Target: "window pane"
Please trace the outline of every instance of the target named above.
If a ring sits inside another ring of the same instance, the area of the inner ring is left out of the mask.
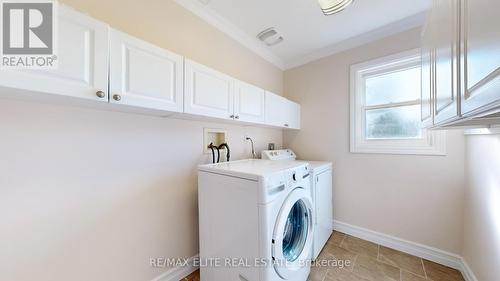
[[[417,100],[420,99],[420,75],[421,77],[420,68],[412,68],[381,75],[366,78],[366,105],[376,105]]]
[[[409,138],[422,138],[422,132],[420,118],[420,105],[412,105],[410,106],[406,106],[380,109],[366,110],[366,138],[371,139]]]

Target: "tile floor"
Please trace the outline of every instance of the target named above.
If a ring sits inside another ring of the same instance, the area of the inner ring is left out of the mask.
[[[317,262],[318,266],[313,266],[308,281],[464,281],[460,272],[454,269],[423,259],[382,246],[338,232],[334,232],[318,258]],[[320,266],[322,262],[328,260],[333,261],[337,260],[350,261],[349,265],[345,264],[343,268],[334,264],[329,266]]]
[[[334,232],[312,268],[308,281],[464,281],[460,272],[442,265],[360,239],[338,232]],[[200,281],[199,271],[197,271],[180,281]]]
[[[200,275],[199,270],[197,270],[191,274],[187,277],[179,281],[200,281]]]

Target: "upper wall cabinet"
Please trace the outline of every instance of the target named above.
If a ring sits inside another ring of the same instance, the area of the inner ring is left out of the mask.
[[[462,25],[463,51],[462,56],[463,76],[462,99],[462,114],[469,115],[486,111],[500,107],[500,18],[499,14],[500,8],[500,1],[482,0],[462,0]]]
[[[297,129],[297,130],[301,128],[300,121],[301,123],[300,106],[298,103],[293,102],[289,100],[286,100],[286,112],[287,122],[285,123],[285,127],[291,129]]]
[[[296,128],[298,123],[295,119],[290,117],[297,108],[288,100],[280,96],[275,95],[279,101],[273,104],[273,98],[269,103],[268,96],[265,90],[231,77],[190,60],[185,59],[184,112],[194,115],[212,117],[230,120],[235,120],[247,123],[262,124],[281,127]],[[266,118],[267,114],[272,114],[271,120]],[[271,108],[266,106],[270,104]]]
[[[434,42],[434,83],[435,97],[434,110],[435,114],[434,119],[435,124],[440,124],[455,119],[459,117],[458,93],[458,84],[459,66],[458,62],[459,38],[459,0],[440,0],[434,2],[433,14],[431,18],[435,30],[431,30],[432,42]]]
[[[265,123],[265,96],[266,92],[262,89],[246,83],[241,81],[236,81],[235,84],[234,107],[234,114],[236,119],[247,122],[258,123]]]
[[[282,127],[286,127],[286,125],[290,126],[289,125],[286,119],[287,111],[284,106],[286,102],[284,98],[278,95],[266,91],[266,123],[270,125]]]
[[[430,23],[432,16],[432,12],[429,15],[427,24],[424,26],[423,31],[421,45],[421,115],[421,119],[423,126],[427,128],[432,127],[433,123],[433,110],[431,101],[433,97],[434,92],[433,83],[434,66],[433,64],[434,48],[432,44],[432,37],[429,29],[431,24]]]
[[[500,18],[497,14],[500,9],[500,1],[478,0],[434,0],[433,7],[425,27],[422,39],[422,116],[424,126],[436,128],[454,126],[487,125],[500,123],[499,115],[500,109],[500,28]],[[429,96],[432,108],[429,110],[427,101]]]
[[[296,129],[300,129],[300,106],[282,97],[268,93],[264,90],[192,61],[159,47],[111,28],[108,25],[60,4],[58,13],[57,48],[57,67],[53,69],[42,69],[14,70],[0,69],[0,95],[9,97],[13,96],[32,97],[39,100],[46,100],[54,97],[58,101],[88,105],[92,104],[101,109],[110,108],[127,112],[137,112],[160,116],[166,116],[176,113],[185,113],[205,119],[209,117],[241,123]],[[72,97],[67,100],[61,97]]]
[[[117,31],[111,30],[110,59],[110,102],[113,103],[172,112],[183,112],[183,57],[146,42]]]
[[[186,58],[185,63],[184,91],[185,89],[184,102],[184,112],[187,113],[225,119],[234,119],[233,107],[234,105],[234,79],[229,76],[187,59]]]
[[[107,25],[59,4],[58,41],[58,68],[50,70],[0,70],[0,86],[36,92],[76,97],[91,100],[108,102],[108,53],[109,31]]]
[[[266,92],[266,123],[270,125],[292,129],[300,129],[300,105],[289,100],[281,96],[268,92]]]

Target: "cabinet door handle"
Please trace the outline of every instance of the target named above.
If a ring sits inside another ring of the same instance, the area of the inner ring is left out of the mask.
[[[236,118],[235,117],[235,115],[230,115],[229,117],[232,119]]]
[[[289,124],[284,124],[285,127],[289,127]]]
[[[237,119],[241,118],[238,116],[233,117],[236,119]]]
[[[114,96],[113,94],[113,99],[116,101],[120,101],[121,100],[121,96],[117,94],[115,94]]]
[[[99,98],[104,98],[106,95],[104,92],[99,90],[99,91],[96,92],[96,96]]]

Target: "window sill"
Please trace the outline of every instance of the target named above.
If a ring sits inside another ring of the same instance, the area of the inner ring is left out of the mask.
[[[376,154],[408,155],[417,155],[440,156],[446,156],[446,131],[428,131],[425,138],[418,140],[372,140],[356,139],[351,135],[351,143],[350,152],[353,153]]]

